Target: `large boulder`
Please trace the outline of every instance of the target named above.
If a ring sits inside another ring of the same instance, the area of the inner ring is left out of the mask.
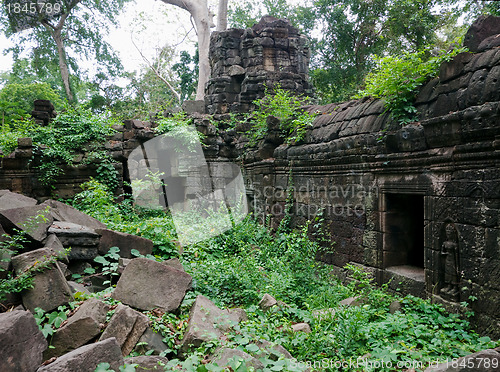
[[[27,236],[36,242],[42,242],[47,236],[47,231],[49,227],[53,222],[53,218],[50,211],[50,207],[39,205],[34,206],[29,206],[11,209],[0,210],[0,223],[7,232],[13,233],[17,230],[24,232]]]
[[[164,357],[149,355],[151,356],[141,356],[126,358],[125,361],[126,364],[137,364],[135,371],[137,372],[148,371],[164,371],[164,366],[168,363],[168,359]]]
[[[427,372],[495,372],[500,370],[500,349],[488,349],[486,350],[480,351],[458,359],[453,361],[443,363],[436,365],[432,365],[424,371]]]
[[[35,372],[42,362],[42,354],[47,347],[47,342],[40,331],[32,314],[27,311],[12,311],[14,312],[0,313],[0,371],[14,371]]]
[[[96,299],[90,299],[82,304],[71,317],[69,317],[65,325],[58,329],[51,338],[51,348],[46,351],[44,355],[44,359],[50,359],[51,357],[58,356],[84,345],[100,334],[101,328],[106,320],[107,311],[109,310],[109,306],[101,301]]]
[[[238,313],[220,309],[211,301],[202,295],[198,295],[190,311],[189,322],[181,344],[180,353],[184,354],[192,347],[198,347],[204,342],[219,338],[233,326],[242,320]]]
[[[7,190],[1,190],[2,192],[0,198],[0,210],[4,210],[24,207],[33,206],[37,205],[37,200],[23,195],[11,192]]]
[[[102,256],[107,253],[111,247],[118,247],[120,250],[119,255],[124,258],[131,258],[135,257],[131,253],[131,249],[136,249],[141,255],[147,255],[152,253],[153,246],[153,242],[148,239],[134,235],[106,229],[99,229],[95,231],[101,235],[99,246],[99,252]]]
[[[23,303],[26,308],[32,311],[37,307],[42,308],[45,312],[55,310],[59,306],[64,305],[73,300],[72,292],[57,262],[48,263],[54,255],[48,248],[42,248],[12,257],[12,264],[17,275],[25,271],[30,268],[44,265],[48,265],[40,272],[36,272],[33,279],[33,288],[23,291],[22,296]]]
[[[58,358],[53,362],[37,370],[37,372],[93,372],[100,363],[109,363],[112,370],[119,372],[119,367],[124,365],[124,360],[119,346],[115,338],[108,338],[110,339],[83,346],[64,355]]]
[[[53,209],[51,209],[54,220],[58,221],[69,222],[88,227],[92,229],[102,229],[106,228],[106,225],[98,220],[64,203],[57,201],[49,199],[42,203],[48,205]]]
[[[481,42],[490,36],[500,34],[500,17],[496,17],[491,15],[482,15],[471,25],[466,34],[463,41],[464,46],[468,48],[470,52],[478,52]]]
[[[98,254],[98,248],[100,236],[94,229],[81,225],[69,222],[55,221],[48,230],[48,232],[57,236],[57,237],[65,248],[71,248],[71,249],[68,255],[69,260],[93,260]]]
[[[124,356],[129,354],[134,348],[142,335],[149,325],[149,319],[146,315],[134,310],[127,306],[119,304],[115,311],[115,312],[105,330],[99,340],[104,340],[112,337],[116,339],[121,349]]]
[[[113,293],[112,297],[135,308],[143,310],[151,310],[158,308],[166,312],[171,312],[176,310],[180,305],[187,291],[191,284],[192,279],[190,275],[184,272],[155,261],[143,258],[137,258],[130,261],[119,280]]]

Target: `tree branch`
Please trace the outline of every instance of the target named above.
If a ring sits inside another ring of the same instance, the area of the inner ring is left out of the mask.
[[[180,94],[176,91],[169,81],[165,79],[153,64],[149,61],[138,47],[134,41],[132,36],[131,34],[131,39],[132,43],[141,56],[148,66],[161,81],[165,83],[179,102],[180,104],[181,102],[181,98]]]

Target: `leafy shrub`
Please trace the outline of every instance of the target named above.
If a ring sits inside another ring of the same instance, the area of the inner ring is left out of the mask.
[[[42,309],[37,307],[34,312],[34,316],[37,324],[44,337],[47,338],[55,333],[55,332],[67,318],[67,313],[68,309],[64,306],[59,306],[57,310],[49,313],[47,313]]]
[[[92,156],[86,161],[100,164],[97,170],[106,168],[109,172],[101,171],[100,181],[112,189],[117,185],[116,172],[110,172],[109,164],[111,164],[111,160],[104,150],[100,149],[106,138],[114,132],[110,125],[117,123],[106,114],[93,114],[89,109],[81,107],[77,108],[69,107],[65,111],[57,116],[48,126],[40,127],[30,133],[34,144],[42,153],[41,161],[37,167],[41,172],[40,182],[45,185],[50,185],[62,171],[61,164],[72,165],[75,155],[82,150],[90,152]]]
[[[164,257],[164,259],[174,257],[179,255],[179,251],[174,223],[170,214],[162,210],[157,211],[153,210],[147,210],[132,206],[129,198],[122,202],[117,202],[116,198],[108,188],[97,180],[93,179],[81,185],[83,191],[75,196],[72,203],[74,207],[94,217],[107,224],[109,228],[118,231],[136,235],[152,240],[154,247],[153,254]]]
[[[463,48],[455,48],[450,52],[441,51],[439,55],[429,57],[430,53],[429,49],[411,53],[407,52],[399,56],[388,56],[375,59],[377,66],[374,71],[369,73],[365,79],[365,89],[357,94],[356,98],[368,96],[375,98],[381,98],[384,102],[386,109],[398,123],[403,125],[417,120],[417,110],[413,104],[419,87],[438,74],[440,66],[443,62],[451,60],[457,54],[467,50]]]
[[[250,144],[252,145],[265,137],[268,132],[267,118],[272,115],[280,120],[280,129],[284,132],[286,141],[288,143],[299,141],[303,139],[307,130],[312,125],[315,115],[303,110],[303,105],[308,102],[307,98],[294,96],[289,91],[282,89],[279,85],[273,88],[273,94],[266,88],[265,95],[262,99],[256,100],[253,102],[256,107],[254,111],[247,116],[247,119],[253,123],[253,127],[250,133]]]
[[[1,129],[0,134],[0,149],[3,153],[3,155],[7,155],[11,153],[17,146],[17,138],[29,137],[32,132],[39,128],[32,120],[28,119],[21,119],[19,115],[19,119],[14,119],[9,122],[5,122]]]

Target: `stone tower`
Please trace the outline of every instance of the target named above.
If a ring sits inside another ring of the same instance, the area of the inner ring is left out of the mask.
[[[271,89],[277,82],[284,89],[308,96],[312,95],[312,86],[308,80],[308,69],[310,54],[307,38],[299,34],[298,30],[287,21],[268,16],[264,16],[254,27],[245,30],[241,29],[231,29],[221,32],[214,32],[211,37],[210,52],[211,78],[207,84],[205,98],[206,112],[210,114],[231,112],[235,113],[251,111],[253,101],[264,96],[266,86]]]

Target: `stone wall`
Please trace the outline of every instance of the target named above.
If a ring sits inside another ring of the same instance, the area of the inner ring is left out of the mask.
[[[41,154],[33,147],[31,138],[19,138],[17,147],[14,152],[1,158],[0,167],[0,189],[6,189],[42,200],[50,197],[63,199],[70,198],[82,191],[80,185],[92,177],[96,178],[99,164],[94,161],[87,162],[90,148],[82,148],[80,152],[75,155],[72,166],[60,165],[63,171],[51,186],[44,186],[40,181],[41,173],[37,171],[37,167],[43,161]],[[116,191],[117,196],[123,193],[123,180],[128,181],[127,166],[127,159],[129,155],[137,146],[154,137],[153,127],[154,123],[135,120],[126,120],[123,125],[114,125],[115,133],[109,137],[103,146],[115,161],[114,165],[118,175],[119,186]],[[39,110],[36,117],[50,118]],[[52,105],[46,105],[48,110]],[[41,124],[47,124],[47,120]]]
[[[235,112],[235,113],[248,112],[252,107],[253,101],[264,96],[266,86],[271,89],[277,82],[284,89],[309,96],[312,91],[312,87],[308,80],[308,69],[310,54],[307,38],[299,34],[298,30],[287,21],[266,16],[257,24],[245,30],[239,29],[231,29],[227,31],[212,33],[210,48],[211,77],[207,85],[205,100],[207,114]]]

